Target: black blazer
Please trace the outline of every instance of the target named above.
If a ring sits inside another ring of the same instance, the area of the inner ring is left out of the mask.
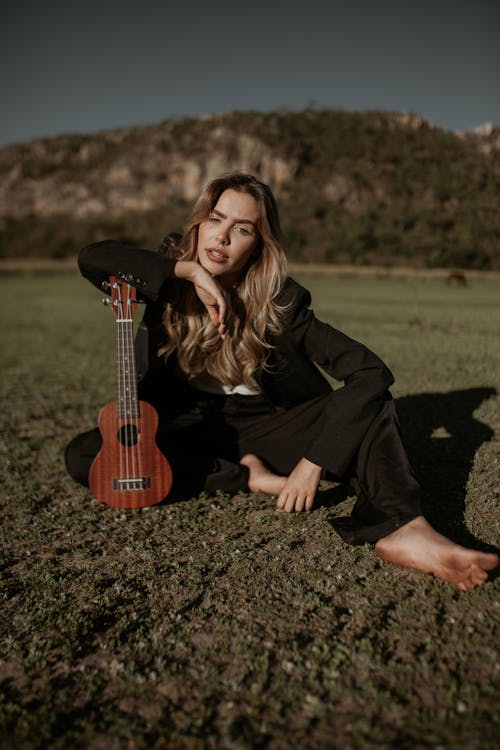
[[[388,389],[394,380],[390,370],[377,356],[363,345],[318,319],[310,308],[311,294],[291,278],[287,279],[277,301],[286,307],[283,334],[271,336],[269,340],[273,346],[268,361],[269,371],[261,372],[258,378],[261,388],[274,404],[287,408],[320,396],[325,396],[325,406],[317,438],[308,450],[306,457],[339,476],[345,473],[369,426],[390,396]],[[99,288],[113,274],[136,287],[147,301],[145,313],[136,335],[136,354],[140,398],[152,403],[162,413],[165,395],[179,392],[189,386],[176,370],[175,357],[168,357],[167,364],[156,354],[165,336],[161,323],[165,300],[171,296],[175,285],[189,283],[172,277],[176,261],[157,253],[127,246],[118,241],[103,241],[83,248],[78,259],[81,274]],[[317,366],[331,377],[345,384],[334,391]]]

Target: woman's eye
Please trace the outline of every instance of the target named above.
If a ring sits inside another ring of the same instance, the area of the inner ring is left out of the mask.
[[[242,226],[235,226],[236,230],[240,233],[249,236],[251,235],[251,232],[249,230]]]
[[[220,220],[217,216],[210,216],[209,219],[209,221],[213,223],[217,223],[221,221]]]

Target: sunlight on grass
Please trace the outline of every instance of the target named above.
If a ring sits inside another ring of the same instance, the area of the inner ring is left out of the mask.
[[[74,272],[36,276],[12,276],[0,279],[3,328],[2,427],[1,446],[3,541],[2,547],[1,710],[2,738],[9,748],[273,748],[495,748],[499,730],[497,705],[499,597],[497,580],[464,596],[443,582],[380,562],[371,547],[347,547],[332,530],[330,519],[348,512],[353,499],[324,488],[312,513],[291,516],[275,511],[273,500],[261,495],[199,497],[142,511],[114,511],[96,503],[64,474],[63,447],[76,432],[94,426],[99,408],[115,396],[114,318],[99,302],[101,295]],[[449,288],[442,279],[338,277],[328,278],[301,274],[298,279],[312,290],[316,314],[374,349],[396,373],[394,392],[408,449],[424,490],[426,513],[436,526],[454,538],[488,549],[499,545],[500,417],[499,280],[472,279],[466,288]]]

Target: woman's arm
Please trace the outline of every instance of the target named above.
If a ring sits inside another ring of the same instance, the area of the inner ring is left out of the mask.
[[[198,263],[189,261],[178,261],[150,251],[128,246],[119,241],[108,240],[91,244],[81,250],[78,261],[81,274],[99,288],[113,275],[137,288],[143,296],[154,302],[161,298],[168,299],[174,279],[181,279],[193,283],[198,296],[206,308],[214,325],[218,328],[221,337],[225,338],[231,328],[232,312],[228,296],[215,279]]]
[[[162,296],[166,286],[172,279],[176,261],[151,251],[131,247],[119,241],[105,240],[84,247],[80,252],[78,260],[79,269],[83,276],[100,289],[103,289],[103,282],[107,282],[112,275],[125,281],[140,290],[143,295],[150,300],[155,301]]]
[[[280,303],[290,302],[285,318],[286,331],[277,347],[277,353],[292,378],[303,378],[302,390],[307,392],[308,380],[312,386],[310,398],[315,396],[314,388],[317,384],[317,372],[312,373],[310,366],[313,362],[335,379],[345,383],[342,387],[325,395],[323,415],[315,439],[289,475],[277,501],[277,507],[288,512],[311,510],[324,468],[341,477],[353,459],[367,429],[390,395],[387,390],[393,382],[393,377],[386,365],[372,352],[363,345],[316,318],[309,306],[311,299],[309,292],[292,281]]]
[[[302,370],[307,390],[308,364],[313,362],[338,381],[343,381],[343,387],[329,393],[325,399],[325,407],[316,438],[303,457],[340,477],[346,472],[368,428],[383,406],[384,402],[391,398],[388,390],[394,381],[392,374],[382,360],[365,346],[318,319],[309,307],[311,299],[309,292],[295,282],[291,281],[281,302],[291,302],[285,318],[286,330],[281,340],[276,340],[278,356],[282,353],[288,364],[288,368],[295,371],[295,377],[299,377]],[[311,392],[310,399],[318,394]]]

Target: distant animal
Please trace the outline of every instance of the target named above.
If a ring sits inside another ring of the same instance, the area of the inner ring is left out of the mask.
[[[463,287],[467,286],[467,281],[466,277],[463,273],[459,272],[454,272],[447,275],[446,281],[447,285],[463,286]]]

